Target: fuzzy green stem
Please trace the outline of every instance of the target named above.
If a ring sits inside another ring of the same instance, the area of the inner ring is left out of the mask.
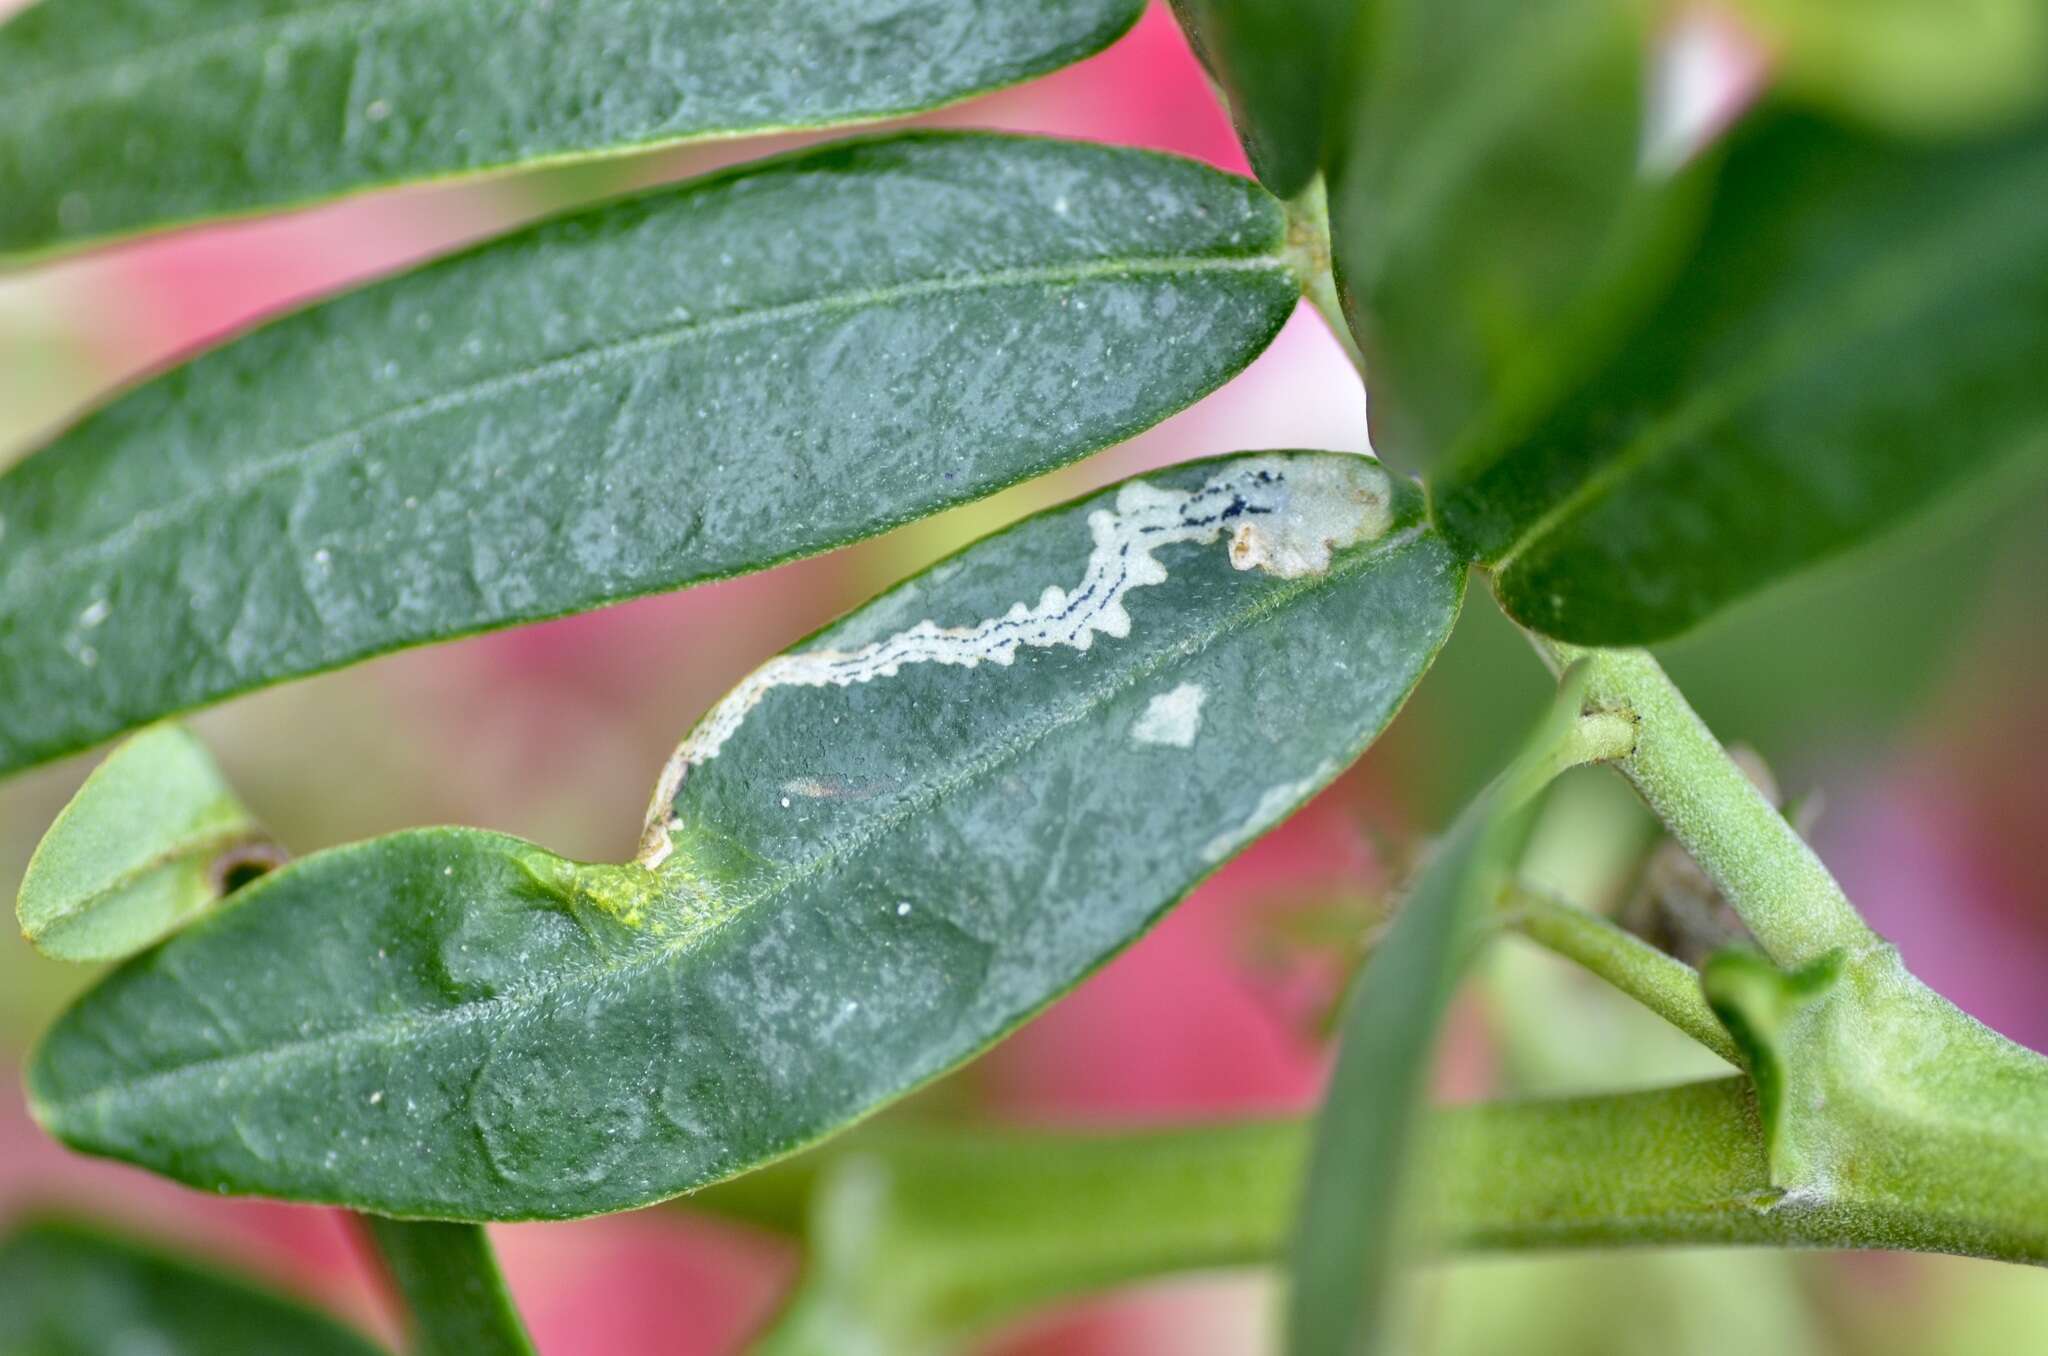
[[[1624,714],[1638,724],[1634,748],[1614,764],[1712,880],[1773,959],[1793,968],[1833,951],[1862,952],[1878,942],[1814,852],[1742,772],[1649,653],[1635,650],[1587,650],[1532,634],[1538,649],[1558,671],[1583,659],[1588,671],[1586,699],[1589,708]]]
[[[1195,1270],[1271,1264],[1292,1239],[1295,1198],[1309,1143],[1305,1125],[1260,1122],[1108,1135],[996,1132],[872,1133],[814,1163],[789,1166],[819,1186],[810,1223],[811,1269],[786,1310],[755,1350],[758,1356],[808,1356],[871,1351],[910,1356],[950,1349],[963,1338],[1047,1303],[1129,1282]],[[1927,1210],[1790,1201],[1773,1184],[1749,1080],[1735,1077],[1628,1094],[1485,1104],[1437,1112],[1426,1140],[1421,1204],[1441,1246],[1463,1252],[1598,1246],[1736,1244],[1843,1247],[1926,1247],[2027,1261],[2045,1260],[2039,1246],[1994,1243]],[[761,1199],[713,1188],[695,1199],[715,1211]]]
[[[410,1314],[411,1350],[421,1356],[534,1356],[534,1350],[502,1279],[482,1227],[471,1224],[402,1221],[364,1215],[365,1226]]]
[[[1580,965],[1734,1065],[1742,1066],[1742,1054],[1701,993],[1699,972],[1598,915],[1526,884],[1514,883],[1504,899],[1503,922],[1541,946]]]

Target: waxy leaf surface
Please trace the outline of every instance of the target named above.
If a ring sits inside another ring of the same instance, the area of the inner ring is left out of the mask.
[[[757,568],[891,527],[1062,465],[1135,433],[1220,385],[1261,351],[1297,302],[1279,206],[1249,182],[1148,152],[998,136],[918,134],[825,148],[565,218],[278,322],[130,394],[0,479],[0,772],[48,759],[167,713],[397,648]]]
[[[631,150],[651,144],[846,123],[908,113],[1048,72],[1106,46],[1138,17],[1139,0],[550,0],[44,0],[0,28],[0,254],[41,250],[188,220],[271,209],[396,182]]]
[[[1438,517],[1454,540],[1496,566],[1498,595],[1519,622],[1581,644],[1614,646],[1666,639],[1774,580],[1848,551],[1983,482],[2016,483],[2048,467],[2048,228],[2048,122],[1968,146],[1898,143],[1773,109],[1739,135],[1721,172],[1707,229],[1672,292],[1638,324],[1612,362],[1507,451],[1488,462],[1455,468],[1436,482]]]
[[[227,1353],[292,1353],[296,1356],[379,1356],[379,1348],[322,1314],[253,1286],[92,1229],[51,1219],[26,1224],[0,1243],[0,1351],[10,1356],[111,1356],[145,1352],[150,1356],[223,1356]]]
[[[43,1124],[76,1148],[124,1158],[207,1189],[346,1203],[384,1214],[474,1219],[573,1216],[642,1205],[736,1173],[801,1147],[976,1054],[1128,944],[1199,880],[1334,778],[1388,722],[1446,637],[1462,596],[1463,568],[1421,520],[1420,496],[1361,456],[1273,452],[1179,466],[1028,519],[899,586],[760,670],[694,727],[662,779],[641,858],[623,866],[581,866],[495,833],[450,829],[411,832],[308,857],[256,883],[209,918],[117,971],[59,1020],[33,1063],[30,1099]]]

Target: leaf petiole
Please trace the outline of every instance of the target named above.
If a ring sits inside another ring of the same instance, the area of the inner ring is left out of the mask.
[[[1501,922],[1537,944],[1586,969],[1737,1067],[1743,1063],[1740,1051],[1703,996],[1697,971],[1597,914],[1519,880],[1508,885],[1503,893]]]

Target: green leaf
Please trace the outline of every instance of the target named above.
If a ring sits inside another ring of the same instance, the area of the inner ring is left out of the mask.
[[[24,936],[43,953],[65,961],[117,960],[140,951],[210,907],[247,875],[275,865],[278,855],[197,739],[177,725],[160,725],[139,733],[116,748],[90,776],[60,814],[31,857],[18,896],[17,912]]]
[[[583,0],[338,4],[317,0],[58,0],[35,6],[0,29],[0,254],[46,250],[189,220],[274,209],[397,182],[628,151],[652,145],[895,117],[1049,72],[1101,49],[1127,29],[1143,7],[1135,0]]]
[[[1339,81],[1338,65],[1347,53],[1355,6],[1348,0],[1171,0],[1174,11],[1198,57],[1226,92],[1234,123],[1260,181],[1277,196],[1292,197],[1304,190],[1320,167],[1333,91]]]
[[[1182,465],[1029,519],[894,589],[758,671],[695,726],[661,779],[641,860],[622,866],[577,865],[500,834],[451,829],[412,832],[307,857],[259,882],[229,907],[116,972],[58,1021],[35,1059],[29,1086],[36,1116],[64,1141],[212,1189],[350,1204],[388,1215],[478,1219],[572,1216],[638,1206],[748,1169],[805,1145],[965,1060],[1028,1018],[1132,940],[1196,883],[1336,776],[1389,720],[1445,638],[1462,597],[1463,569],[1421,521],[1420,496],[1364,457],[1297,452]]]
[[[400,1221],[367,1215],[365,1223],[412,1316],[413,1348],[420,1356],[534,1356],[534,1349],[508,1293],[481,1225]]]
[[[2035,477],[2048,461],[2048,402],[2038,377],[2048,366],[2048,243],[2048,123],[1970,146],[1927,150],[1777,111],[1739,134],[1723,170],[1706,231],[1674,290],[1635,329],[1613,363],[1493,462],[1457,468],[1434,485],[1438,518],[1452,538],[1495,566],[1501,602],[1523,624],[1586,645],[1623,645],[1668,638],[1780,577],[1845,553],[1971,488]]]
[[[1316,1124],[1296,1231],[1289,1254],[1288,1349],[1290,1356],[1358,1356],[1385,1349],[1392,1278],[1411,1241],[1415,1145],[1439,1028],[1461,974],[1483,932],[1484,918],[1525,832],[1527,803],[1564,765],[1578,727],[1585,674],[1567,674],[1559,695],[1522,757],[1461,814],[1407,894],[1388,933],[1358,977],[1342,1018],[1338,1054]]]
[[[297,1356],[375,1356],[378,1348],[322,1314],[240,1281],[75,1224],[46,1219],[24,1225],[0,1245],[0,1351],[9,1356],[102,1356],[147,1352],[151,1356],[221,1356],[225,1353],[289,1352]]]
[[[1735,0],[1734,11],[1755,25],[1762,45],[1770,51],[1776,82],[1801,101],[1894,133],[1933,136],[1983,129],[2039,108],[2048,91],[2048,7],[2035,0]]]
[[[1329,177],[1332,246],[1369,379],[1374,443],[1388,458],[1416,465],[1451,465],[1520,431],[1609,353],[1621,326],[1661,290],[1691,229],[1698,172],[1645,161],[1645,78],[1649,47],[1640,6],[1621,0],[1383,0],[1368,7],[1357,27],[1362,58],[1343,95]]]
[[[874,533],[1065,464],[1133,434],[1214,389],[1262,350],[1298,301],[1280,207],[1253,185],[1186,161],[1124,149],[995,136],[917,134],[823,148],[563,219],[285,320],[146,386],[0,477],[0,772],[54,757],[167,713],[390,650],[758,568]]]

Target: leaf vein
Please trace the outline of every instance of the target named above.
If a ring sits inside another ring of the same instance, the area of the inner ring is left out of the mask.
[[[385,410],[348,427],[232,469],[220,481],[139,512],[105,536],[38,562],[32,550],[15,553],[0,598],[13,605],[28,591],[19,585],[38,583],[120,554],[135,544],[188,521],[194,510],[242,493],[271,478],[353,449],[369,435],[399,428],[509,392],[606,368],[614,363],[720,336],[849,311],[929,298],[1036,285],[1080,284],[1139,277],[1270,271],[1281,275],[1287,268],[1276,254],[1237,256],[1181,256],[1091,261],[1085,264],[1019,268],[913,282],[814,297],[731,315],[661,327],[550,357]]]

